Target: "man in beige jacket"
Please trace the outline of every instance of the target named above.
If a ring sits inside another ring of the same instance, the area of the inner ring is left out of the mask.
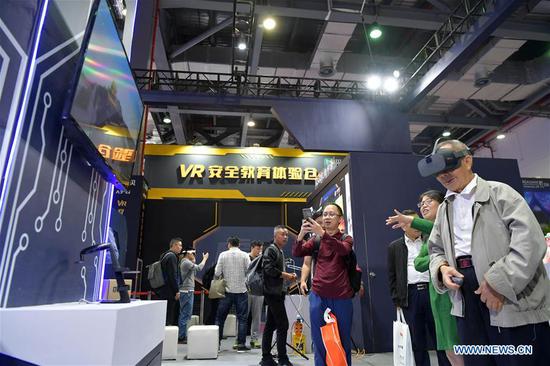
[[[457,317],[458,330],[462,345],[494,345],[498,347],[477,347],[461,351],[477,353],[473,355],[465,354],[465,365],[546,365],[550,359],[550,281],[542,262],[546,249],[543,233],[534,216],[523,197],[508,185],[484,180],[472,172],[473,158],[466,145],[456,139],[439,143],[431,159],[436,162],[438,153],[447,166],[434,173],[437,179],[447,190],[445,201],[440,205],[434,227],[429,239],[429,249],[431,256],[430,271],[435,289],[441,293],[449,291],[453,306],[451,313]],[[530,350],[522,345],[532,346],[532,355],[525,356]]]

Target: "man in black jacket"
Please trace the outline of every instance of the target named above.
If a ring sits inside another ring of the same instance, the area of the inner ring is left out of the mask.
[[[429,277],[428,271],[424,272],[417,272],[414,266],[414,260],[418,256],[422,242],[421,233],[417,230],[413,229],[409,226],[404,229],[404,235],[390,244],[388,248],[388,274],[391,296],[395,306],[402,309],[410,330],[415,362],[417,366],[430,366],[430,361],[428,351],[428,333],[433,341],[435,341],[435,326],[430,304],[428,287]],[[449,364],[444,352],[438,351],[438,358],[440,366]],[[416,212],[412,210],[404,210],[403,214],[410,216],[417,216]]]
[[[296,273],[288,273],[284,271],[284,255],[282,249],[286,244],[288,240],[288,231],[284,226],[280,225],[274,228],[274,241],[265,250],[263,254],[264,298],[267,305],[267,318],[262,339],[262,358],[260,364],[262,366],[277,366],[271,354],[271,344],[273,336],[273,332],[277,330],[277,343],[278,365],[283,366],[293,366],[289,360],[286,349],[286,341],[289,324],[284,303],[286,290],[283,285],[283,280],[292,281],[296,281]]]
[[[178,256],[182,250],[182,238],[173,238],[170,242],[169,250],[161,255],[161,265],[163,276],[165,281],[165,285],[155,290],[160,299],[167,300],[166,325],[178,325],[178,309],[177,309],[179,298],[179,275]]]

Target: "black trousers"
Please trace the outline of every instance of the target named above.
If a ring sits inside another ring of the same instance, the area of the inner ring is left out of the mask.
[[[159,299],[167,301],[166,322],[166,326],[178,326],[179,310],[179,301],[176,301],[175,297],[175,293],[171,294],[169,290],[166,286],[164,286],[154,291],[159,296]]]
[[[433,349],[436,343],[435,326],[430,303],[428,284],[426,283],[422,289],[418,289],[416,285],[408,285],[408,306],[402,309],[411,334],[415,362],[416,366],[430,366],[430,361],[428,349]],[[437,351],[438,362],[439,366],[451,366],[444,351]]]
[[[271,358],[271,344],[273,336],[273,332],[277,330],[277,352],[279,360],[286,360],[288,359],[286,347],[286,342],[289,325],[284,303],[285,299],[285,295],[283,293],[281,296],[271,295],[264,295],[264,298],[267,305],[267,317],[264,332],[262,338],[262,358],[265,359]]]
[[[464,283],[461,289],[464,300],[464,318],[457,317],[457,325],[460,339],[463,345],[533,345],[533,354],[529,356],[500,355],[496,356],[464,356],[465,364],[475,366],[536,366],[550,363],[550,327],[548,322],[527,325],[509,328],[490,326],[490,313],[486,306],[474,292],[479,286],[474,267],[463,269],[458,269],[464,276]]]

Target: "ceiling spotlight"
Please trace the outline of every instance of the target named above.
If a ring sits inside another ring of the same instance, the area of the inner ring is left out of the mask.
[[[253,127],[255,126],[255,122],[252,120],[251,120],[247,122],[248,127]]]
[[[443,130],[442,136],[445,137],[449,137],[451,134],[451,132],[447,130],[445,130],[444,132]]]
[[[377,39],[381,37],[382,35],[382,31],[379,26],[378,23],[374,22],[370,28],[369,33],[369,37],[372,39]]]
[[[244,50],[248,47],[247,46],[246,42],[245,42],[241,40],[240,42],[239,40],[238,46],[237,46],[239,50]]]
[[[381,78],[377,75],[369,75],[367,79],[367,88],[370,90],[374,91],[379,89],[382,83],[382,82]]]
[[[169,116],[167,115],[163,118],[163,122],[168,124],[172,122]]]
[[[400,71],[398,70],[394,70],[393,73],[393,75],[395,78],[399,78],[400,76]]]
[[[505,138],[507,136],[503,133],[499,133],[496,137],[497,139],[501,140]]]
[[[392,77],[387,77],[384,81],[383,87],[386,92],[391,93],[392,93],[396,92],[399,88],[399,82],[396,78]]]
[[[264,19],[262,24],[265,30],[273,30],[276,26],[276,22],[273,18],[269,17],[268,17]]]

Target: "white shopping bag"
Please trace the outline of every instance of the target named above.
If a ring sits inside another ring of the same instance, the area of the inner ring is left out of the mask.
[[[397,308],[397,320],[393,322],[393,352],[394,366],[414,366],[415,364],[410,332],[401,308]]]

